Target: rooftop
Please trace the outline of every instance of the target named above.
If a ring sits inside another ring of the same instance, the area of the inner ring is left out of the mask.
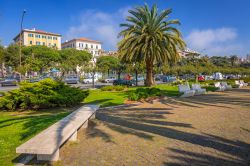
[[[33,28],[34,29],[23,29],[22,32],[29,32],[41,34],[51,35],[58,36],[62,36],[60,34],[52,33],[53,32],[48,32],[46,31]],[[20,34],[20,33],[14,38],[15,40]]]
[[[66,40],[67,41],[61,44],[65,44],[73,41],[80,41],[92,43],[101,44],[102,42],[90,39],[86,38],[75,38],[77,39],[73,39],[68,41]]]

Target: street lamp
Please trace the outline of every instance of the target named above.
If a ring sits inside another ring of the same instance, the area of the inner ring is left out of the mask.
[[[21,26],[19,40],[19,54],[20,68],[21,66],[21,51],[22,41],[22,37],[23,23],[24,15],[26,12],[25,8],[22,13],[21,22]]]

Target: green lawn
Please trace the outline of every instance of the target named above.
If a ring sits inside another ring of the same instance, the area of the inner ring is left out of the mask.
[[[33,111],[19,112],[0,112],[0,165],[6,166],[13,165],[12,160],[13,160],[18,156],[15,152],[16,147],[23,143],[33,136],[62,118],[69,114],[70,111],[65,109],[65,110],[61,109],[59,110],[50,110],[37,112]]]
[[[85,104],[100,104],[101,107],[103,107],[119,105],[123,104],[124,102],[127,98],[127,92],[121,91],[123,92],[112,92],[108,91],[94,90],[90,90],[90,94],[89,95],[84,101]]]
[[[129,91],[132,91],[136,89],[136,87],[131,87],[126,90],[127,91],[115,92],[106,91],[96,90],[90,90],[90,94],[89,95],[84,101],[85,104],[100,104],[101,107],[103,107],[119,105],[123,104],[126,99],[127,99],[127,95]],[[160,85],[154,86],[162,90],[164,95],[169,96],[177,96],[179,95],[178,88],[177,86],[173,86],[164,84]]]

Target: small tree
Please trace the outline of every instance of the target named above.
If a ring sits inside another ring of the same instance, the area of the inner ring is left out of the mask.
[[[109,76],[110,70],[115,70],[118,66],[120,62],[119,61],[118,57],[114,56],[101,56],[97,58],[96,66],[97,65],[99,71],[103,73],[107,72],[108,74],[108,78]]]

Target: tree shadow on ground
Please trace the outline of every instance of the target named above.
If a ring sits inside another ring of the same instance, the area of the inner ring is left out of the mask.
[[[226,158],[220,157],[217,155],[211,155],[199,153],[188,151],[173,148],[169,148],[169,149],[173,155],[168,156],[170,159],[175,161],[168,162],[164,162],[163,165],[168,166],[174,166],[181,165],[185,166],[196,165],[209,166],[214,165],[218,165],[225,166],[223,165],[231,166],[248,165],[250,164],[249,161],[245,161],[247,162],[238,159],[230,158]]]
[[[167,115],[170,114],[169,109],[165,109],[160,108],[160,112],[157,108],[147,108],[147,110],[135,108],[129,108],[125,109],[103,110],[97,113],[97,119],[104,123],[111,129],[115,131],[119,132],[123,134],[133,134],[138,136],[138,132],[145,134],[139,136],[145,139],[149,139],[145,135],[151,136],[150,140],[156,135],[157,135],[172,139],[200,146],[207,148],[211,148],[224,153],[234,156],[238,158],[237,160],[232,159],[236,164],[240,161],[243,163],[247,163],[249,159],[250,149],[250,145],[244,142],[236,141],[232,141],[227,139],[212,135],[206,134],[197,134],[178,130],[178,128],[193,128],[191,124],[172,122],[167,122]],[[208,160],[206,164],[212,163],[212,155]],[[219,163],[220,159],[219,158],[214,160]],[[177,128],[171,128],[176,126]],[[204,157],[209,157],[208,155]]]
[[[186,106],[190,107],[203,108],[207,106],[219,107],[224,108],[232,108],[233,105],[246,107],[250,107],[250,99],[249,101],[250,94],[249,96],[243,95],[245,96],[233,96],[229,91],[227,92],[219,92],[207,94],[206,95],[194,96],[186,98],[173,98],[169,97],[163,100],[161,100],[161,103],[169,106],[175,108],[179,106]],[[240,90],[236,89],[232,91],[234,91],[238,92]],[[244,90],[248,90],[250,89],[246,89]]]

